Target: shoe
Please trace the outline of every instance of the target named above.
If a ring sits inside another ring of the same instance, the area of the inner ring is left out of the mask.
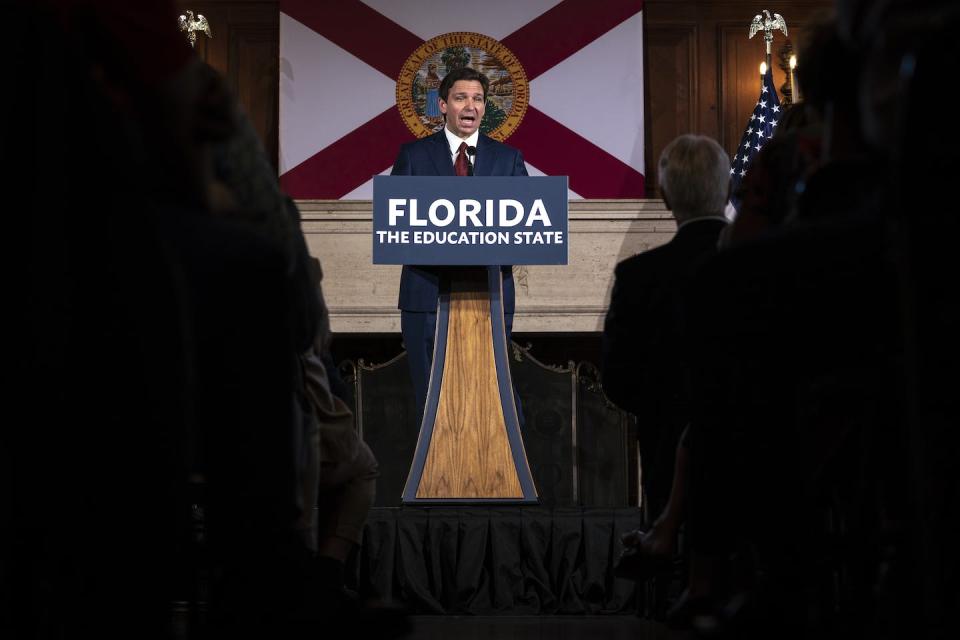
[[[348,599],[344,608],[330,618],[338,623],[333,627],[349,628],[356,632],[358,638],[375,638],[382,640],[404,637],[412,631],[412,623],[406,608],[375,598],[359,598],[352,592],[348,592]]]
[[[665,617],[665,623],[668,628],[675,629],[691,629],[695,620],[717,618],[717,609],[715,599],[710,596],[689,596],[687,591],[684,591],[678,600],[668,610]]]
[[[756,602],[749,592],[738,592],[732,596],[724,603],[716,602],[711,613],[696,615],[692,618],[691,625],[697,636],[704,639],[749,638],[758,638],[767,637],[765,632],[769,627],[758,622]],[[769,625],[776,625],[776,621],[768,620]]]
[[[412,627],[408,612],[405,608],[376,598],[362,598],[355,592],[344,587],[334,587],[327,585],[309,592],[310,602],[301,603],[301,607],[290,616],[291,627],[297,630],[298,637],[309,637],[306,632],[314,633],[322,631],[325,636],[330,630],[347,628],[351,630],[351,635],[361,638],[376,638],[384,640],[401,637],[411,632]]]

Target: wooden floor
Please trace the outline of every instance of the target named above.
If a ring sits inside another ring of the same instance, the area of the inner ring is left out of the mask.
[[[692,636],[688,633],[670,630],[658,623],[629,615],[609,616],[417,616],[413,617],[413,632],[405,637],[409,640],[434,640],[441,638],[460,640],[667,640],[684,640]]]

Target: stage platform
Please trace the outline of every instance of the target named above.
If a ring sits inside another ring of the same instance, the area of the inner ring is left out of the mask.
[[[435,640],[439,638],[455,638],[459,640],[680,640],[692,637],[692,632],[667,629],[662,623],[630,616],[521,616],[515,617],[495,616],[414,616],[412,620],[412,631],[404,640]]]

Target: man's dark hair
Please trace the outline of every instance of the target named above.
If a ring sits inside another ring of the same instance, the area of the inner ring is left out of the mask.
[[[456,81],[477,81],[481,83],[485,100],[489,85],[489,80],[484,74],[470,67],[462,67],[449,72],[443,79],[439,87],[439,96],[444,102],[448,102],[448,95],[451,88]]]

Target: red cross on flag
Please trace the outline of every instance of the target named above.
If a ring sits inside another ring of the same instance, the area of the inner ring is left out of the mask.
[[[439,80],[454,67],[471,66],[486,74],[491,81],[481,131],[522,150],[530,175],[568,175],[572,198],[638,198],[644,195],[644,150],[642,0],[490,0],[474,5],[435,0],[280,0],[280,177],[283,188],[295,199],[371,199],[373,175],[388,174],[401,144],[439,129],[444,123],[435,106]]]

